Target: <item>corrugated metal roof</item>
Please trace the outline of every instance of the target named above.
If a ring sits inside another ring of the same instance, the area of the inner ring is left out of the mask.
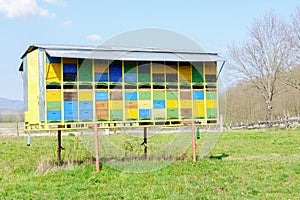
[[[216,54],[208,54],[186,53],[168,52],[146,51],[142,51],[130,50],[132,51],[123,50],[109,51],[105,50],[101,51],[95,50],[91,51],[81,50],[46,50],[47,53],[52,57],[78,58],[89,59],[97,59],[120,60],[130,60],[165,61],[217,61],[222,59]]]
[[[224,61],[225,59],[219,56],[218,53],[212,53],[195,51],[179,50],[172,50],[153,48],[139,48],[117,47],[95,46],[86,46],[64,45],[31,45],[27,50],[22,56],[21,59],[28,53],[38,48],[44,49],[46,53],[53,57],[77,58],[90,59],[97,59],[120,60],[130,60],[153,61],[195,61],[193,62],[202,61]]]

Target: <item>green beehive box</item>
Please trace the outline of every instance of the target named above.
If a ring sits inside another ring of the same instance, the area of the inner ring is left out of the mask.
[[[139,73],[138,76],[138,82],[150,82],[151,78],[150,80],[150,74],[144,73]]]
[[[194,73],[192,75],[192,81],[193,83],[198,82],[203,82],[204,80],[202,74]]]
[[[137,72],[137,70],[136,65],[132,64],[128,65],[130,64],[124,66],[124,72],[127,73],[132,73],[136,74]]]
[[[110,110],[110,120],[115,121],[122,121],[123,117],[123,110]]]
[[[84,73],[89,74],[90,73],[91,75],[92,71],[92,65],[84,63],[78,67],[79,74],[80,73]]]
[[[78,59],[78,81],[92,82],[90,81],[92,81],[92,60],[84,59]]]
[[[214,91],[210,92],[206,92],[206,99],[209,100],[216,100],[217,98],[217,93]]]
[[[153,99],[156,100],[165,100],[165,92],[157,91],[154,90],[153,93]]]
[[[92,59],[82,59],[78,58],[78,64],[79,66],[84,65],[92,65]]]
[[[167,108],[167,119],[178,119],[178,109],[169,108],[168,110]]]
[[[170,100],[177,100],[178,98],[178,91],[176,90],[174,91],[167,91],[167,99]]]
[[[203,63],[201,62],[199,63],[194,63],[192,66],[192,73],[195,74],[203,74]]]
[[[209,119],[213,119],[217,118],[217,108],[207,108],[207,118]]]
[[[79,73],[79,81],[84,82],[92,82],[92,74],[90,73],[91,74],[83,73]]]
[[[149,91],[150,92],[141,91],[137,94],[139,94],[139,100],[151,100],[151,92]]]
[[[47,110],[61,110],[61,102],[55,101],[51,102],[47,102]]]

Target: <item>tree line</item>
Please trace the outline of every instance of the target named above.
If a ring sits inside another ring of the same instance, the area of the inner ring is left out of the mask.
[[[226,68],[225,81],[233,83],[220,95],[221,109],[225,116],[225,123],[246,123],[260,121],[268,121],[285,117],[294,116],[300,116],[300,19],[300,7],[298,7],[292,16],[287,20],[271,12],[266,13],[261,19],[256,19],[250,28],[247,37],[244,41],[231,43],[227,49],[227,63]]]
[[[2,113],[0,115],[0,123],[9,123],[20,122],[24,122],[24,116],[23,112],[19,111],[21,112],[14,112],[8,113],[10,112]]]

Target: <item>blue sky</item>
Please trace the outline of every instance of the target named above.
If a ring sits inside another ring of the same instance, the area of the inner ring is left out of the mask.
[[[240,0],[212,1],[190,0],[189,1],[165,0],[140,1],[134,0],[123,1],[112,0],[108,1],[96,0],[85,1],[69,0],[0,0],[0,21],[1,33],[0,42],[2,47],[0,56],[1,60],[0,65],[1,70],[0,77],[0,97],[4,97],[14,99],[23,99],[22,77],[18,71],[18,68],[21,62],[20,57],[30,44],[64,44],[97,45],[114,36],[130,30],[148,27],[167,29],[178,32],[192,39],[205,49],[209,51],[225,54],[226,46],[234,41],[239,42],[246,38],[248,29],[253,23],[255,19],[260,18],[268,11],[272,11],[278,15],[288,19],[294,12],[296,7],[300,6],[300,2],[296,0],[252,0],[244,1]]]

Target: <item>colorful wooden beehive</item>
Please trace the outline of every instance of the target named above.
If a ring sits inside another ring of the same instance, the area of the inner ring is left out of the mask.
[[[154,125],[162,124],[171,125],[193,120],[201,124],[218,124],[218,116],[217,61],[221,60],[217,54],[198,52],[172,52],[160,50],[139,49],[138,53],[134,50],[130,51],[126,49],[102,48],[75,46],[36,45],[29,47],[22,57],[23,62],[20,68],[24,75],[25,128],[24,130],[60,128],[72,128],[93,123],[97,123],[102,126],[121,124]],[[181,55],[171,59],[169,54]]]

